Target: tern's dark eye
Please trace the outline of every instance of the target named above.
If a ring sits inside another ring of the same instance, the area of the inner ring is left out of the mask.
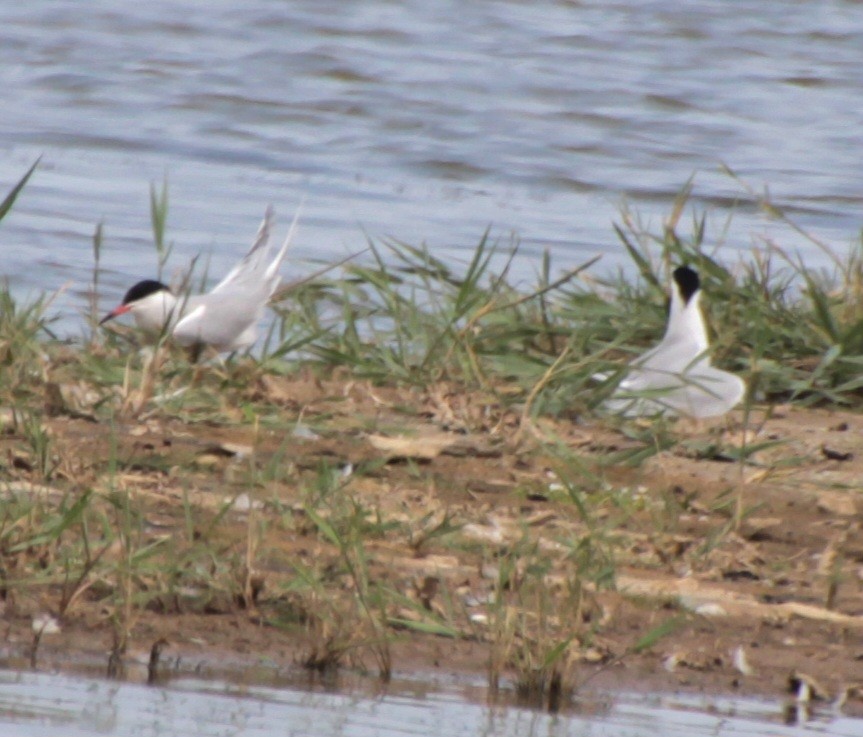
[[[136,284],[128,290],[123,300],[122,304],[126,305],[144,298],[159,291],[170,291],[168,287],[159,281],[153,280],[145,280]]]
[[[700,280],[697,272],[687,266],[679,266],[673,273],[673,277],[679,288],[684,303],[688,303],[692,297],[700,289]]]

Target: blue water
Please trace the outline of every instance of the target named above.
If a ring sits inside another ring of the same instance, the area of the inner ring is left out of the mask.
[[[21,294],[67,288],[59,303],[65,311],[79,310],[92,269],[91,236],[98,221],[105,227],[103,300],[112,304],[131,282],[156,273],[149,219],[149,185],[168,179],[170,188],[169,240],[175,245],[171,268],[182,269],[197,252],[212,256],[211,274],[222,275],[249,244],[266,204],[275,203],[283,228],[304,196],[305,212],[287,275],[313,271],[310,261],[336,259],[363,246],[367,236],[428,244],[436,254],[456,264],[466,258],[487,227],[505,245],[514,237],[522,244],[514,275],[531,282],[540,253],[549,248],[560,271],[600,252],[605,257],[593,270],[607,271],[626,260],[612,227],[624,203],[657,228],[683,184],[694,175],[694,204],[709,213],[708,240],[726,260],[767,242],[802,254],[813,267],[828,263],[814,243],[761,213],[746,188],[720,170],[728,164],[759,194],[765,190],[811,235],[842,254],[858,241],[863,200],[863,168],[859,163],[863,115],[863,5],[850,2],[654,2],[643,0],[420,2],[416,0],[191,2],[94,0],[85,4],[59,1],[0,5],[0,73],[5,98],[0,119],[0,188],[9,188],[39,155],[43,162],[12,214],[0,226],[0,270]]]
[[[799,737],[803,735],[828,735],[832,737],[856,737],[863,732],[863,721],[832,712],[829,707],[789,724],[784,703],[764,699],[628,693],[592,695],[559,715],[513,706],[487,706],[465,697],[465,688],[452,685],[435,687],[420,681],[397,681],[385,692],[376,696],[273,686],[243,685],[187,678],[172,681],[170,685],[155,687],[70,676],[0,671],[0,735],[43,737],[94,737],[98,735],[172,737],[207,735],[230,737],[310,736],[319,737],[400,737],[441,735],[448,737],[600,737],[604,736],[627,737]]]

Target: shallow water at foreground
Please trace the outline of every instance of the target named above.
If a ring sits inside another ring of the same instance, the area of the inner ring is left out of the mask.
[[[470,687],[450,685],[439,687],[418,680],[394,682],[384,695],[374,697],[309,690],[293,687],[250,686],[190,678],[173,679],[168,686],[149,686],[73,676],[11,671],[0,673],[0,735],[155,735],[161,737],[172,735],[314,735],[324,737],[343,735],[398,737],[406,735],[474,735],[562,737],[572,735],[682,736],[713,735],[755,736],[828,734],[837,737],[863,734],[863,721],[829,713],[795,724],[786,723],[786,706],[777,701],[722,697],[623,693],[587,698],[565,713],[553,715],[514,706],[485,706],[464,698]]]

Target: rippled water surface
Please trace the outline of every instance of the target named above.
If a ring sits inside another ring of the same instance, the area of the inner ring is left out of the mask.
[[[820,734],[835,737],[851,737],[861,734],[863,722],[837,714],[805,715],[805,720],[789,724],[787,708],[777,702],[740,698],[623,694],[588,699],[563,714],[553,715],[518,707],[482,706],[465,698],[456,687],[434,688],[420,681],[396,683],[386,694],[373,697],[288,688],[237,685],[179,678],[165,688],[66,676],[0,671],[0,734],[40,737],[151,735],[155,737],[202,735],[236,736],[395,737],[438,735],[449,737],[604,737],[703,737],[795,737]]]
[[[764,186],[798,223],[842,252],[857,240],[863,201],[863,5],[852,2],[655,2],[647,0],[419,2],[415,0],[187,2],[94,0],[85,4],[61,1],[0,4],[0,76],[5,97],[0,115],[0,182],[5,192],[39,154],[43,163],[13,212],[0,227],[0,269],[19,290],[55,289],[70,282],[72,299],[79,299],[92,265],[90,239],[97,221],[105,223],[106,290],[116,292],[155,271],[149,223],[148,187],[167,176],[170,183],[170,233],[177,265],[199,252],[212,253],[212,273],[222,273],[249,243],[266,203],[274,202],[284,224],[305,195],[305,214],[294,254],[296,272],[312,270],[302,259],[334,259],[363,245],[366,235],[428,243],[437,254],[454,261],[465,258],[487,227],[506,242],[514,232],[522,243],[516,274],[530,280],[539,254],[548,247],[561,270],[602,252],[606,270],[624,260],[611,225],[623,200],[655,224],[670,211],[673,196],[693,174],[698,205],[710,211],[709,239],[743,250],[769,237],[788,249],[801,248],[811,264],[823,263],[819,250],[784,226],[765,220],[741,185],[719,170],[726,163],[759,192]]]

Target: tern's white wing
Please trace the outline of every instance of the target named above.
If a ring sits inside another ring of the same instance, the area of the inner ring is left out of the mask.
[[[269,205],[266,210],[265,215],[250,249],[244,257],[210,292],[214,293],[223,291],[233,286],[262,280],[266,269],[266,261],[270,248],[270,239],[273,216],[273,208]]]
[[[266,269],[265,274],[265,278],[270,288],[270,297],[274,292],[280,280],[279,270],[294,236],[302,208],[302,204],[298,208],[295,214],[283,244],[276,256]]]
[[[182,345],[207,344],[220,351],[236,350],[247,347],[254,343],[257,336],[256,325],[263,315],[266,300],[249,300],[245,293],[232,290],[224,290],[217,295],[208,294],[190,301],[181,318],[173,328],[172,335]]]
[[[687,382],[686,386],[671,394],[668,399],[661,400],[679,413],[698,419],[720,416],[728,412],[743,399],[746,387],[745,382],[736,375],[711,366],[707,365],[683,377]]]
[[[720,416],[728,412],[741,401],[745,392],[745,383],[740,377],[712,366],[706,359],[700,359],[688,370],[679,372],[656,369],[633,369],[621,383],[616,392],[604,405],[606,410],[628,416],[645,416],[657,414],[685,415],[697,419]]]
[[[295,217],[284,243],[273,260],[267,264],[273,209],[268,208],[253,245],[241,262],[208,294],[190,298],[182,312],[182,316],[172,331],[174,338],[183,345],[208,344],[221,351],[236,350],[251,346],[257,338],[257,325],[263,316],[267,303],[280,282],[279,270],[296,229],[299,211]]]
[[[272,211],[268,209],[253,247],[240,264],[208,294],[189,299],[172,333],[175,339],[183,345],[204,344],[210,345],[220,351],[237,350],[251,346],[257,338],[257,325],[263,316],[267,303],[280,282],[279,269],[295,232],[299,213],[295,217],[284,243],[274,259],[268,265],[266,259],[269,249],[269,240]]]
[[[284,242],[273,260],[267,263],[270,247],[270,237],[272,221],[272,207],[268,208],[253,245],[242,261],[212,290],[210,294],[230,292],[246,293],[248,299],[256,299],[265,303],[273,295],[281,280],[279,271],[295,232],[300,212],[298,208]]]

